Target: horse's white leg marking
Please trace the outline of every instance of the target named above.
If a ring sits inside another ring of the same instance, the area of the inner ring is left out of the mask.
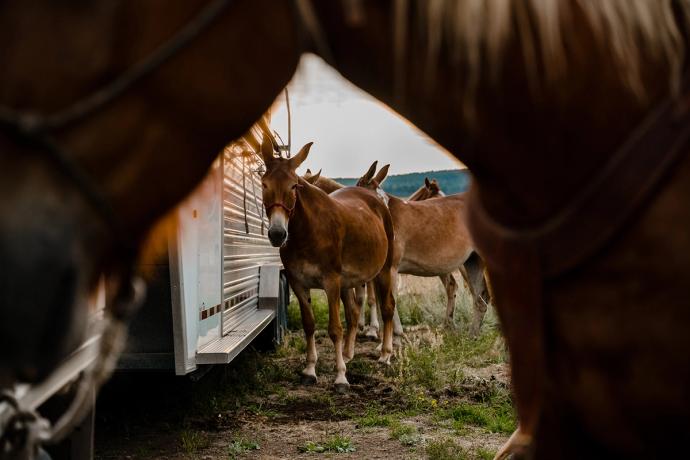
[[[391,269],[391,283],[392,295],[397,299],[398,292],[398,288],[400,277],[396,269]],[[403,329],[399,315],[397,307],[394,310],[393,322],[394,326],[394,334],[399,337],[403,335]]]

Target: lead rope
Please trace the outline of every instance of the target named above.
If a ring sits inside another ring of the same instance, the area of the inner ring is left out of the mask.
[[[36,411],[21,406],[15,395],[7,391],[0,394],[0,403],[7,403],[14,412],[2,430],[0,437],[0,454],[2,458],[17,459],[33,459],[38,457],[41,444],[56,444],[63,440],[84,418],[92,408],[94,390],[96,394],[100,388],[111,376],[126,342],[129,320],[142,303],[145,295],[145,284],[141,278],[133,276],[126,290],[121,289],[113,301],[113,307],[105,311],[105,317],[97,356],[81,377],[72,403],[54,425]]]

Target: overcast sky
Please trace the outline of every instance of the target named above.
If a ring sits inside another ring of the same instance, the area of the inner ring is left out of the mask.
[[[332,177],[357,177],[363,174],[375,159],[381,164],[391,163],[391,174],[458,168],[460,164],[408,122],[372,97],[352,85],[315,55],[305,55],[289,88],[292,120],[292,150],[294,155],[306,142],[315,142],[308,159],[300,169],[300,173],[310,167],[314,171],[322,168],[325,175]],[[272,110],[272,127],[287,141],[287,115],[283,94],[277,100]]]

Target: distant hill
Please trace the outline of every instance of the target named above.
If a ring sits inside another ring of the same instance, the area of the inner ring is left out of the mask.
[[[447,194],[451,194],[463,192],[469,188],[470,178],[469,172],[465,169],[459,169],[457,170],[449,170],[433,171],[395,175],[389,176],[384,182],[383,189],[390,194],[404,198],[408,197],[423,185],[425,177],[437,180],[442,190]],[[335,178],[333,179],[345,185],[356,185],[357,178]]]

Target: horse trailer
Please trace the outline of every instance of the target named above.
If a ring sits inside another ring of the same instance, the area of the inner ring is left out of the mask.
[[[289,296],[287,281],[283,273],[278,250],[270,245],[266,236],[267,222],[262,201],[260,175],[262,164],[251,149],[228,147],[214,164],[204,182],[175,212],[176,233],[168,237],[166,254],[158,261],[141,267],[151,275],[147,300],[131,325],[128,345],[120,360],[119,370],[174,369],[177,375],[188,374],[205,365],[226,364],[263,332],[267,340],[280,341],[286,324],[286,309]]]
[[[283,272],[278,249],[271,246],[266,235],[268,222],[264,211],[260,178],[263,165],[257,153],[262,135],[271,135],[265,117],[243,138],[224,150],[196,191],[174,211],[175,231],[165,237],[165,250],[156,260],[142,263],[142,271],[148,275],[148,296],[130,325],[127,345],[118,362],[117,370],[167,370],[178,375],[186,375],[215,364],[227,364],[256,339],[273,343],[281,342],[287,321],[288,283]],[[74,393],[75,386],[98,360],[106,298],[105,283],[101,283],[90,307],[91,314],[86,339],[48,378],[36,385],[17,385],[11,393],[3,393],[0,403],[0,436],[8,429],[18,408],[54,421],[64,410],[64,399]],[[93,458],[94,410],[89,414],[58,449],[57,458]],[[6,445],[0,442],[0,458],[15,458],[16,452],[5,451]],[[92,386],[89,397],[95,405],[95,392]],[[35,453],[24,457],[20,458],[34,458]]]

